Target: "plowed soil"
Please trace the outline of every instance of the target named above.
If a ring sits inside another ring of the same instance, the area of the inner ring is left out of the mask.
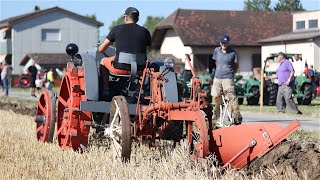
[[[14,98],[2,96],[0,98],[0,109],[10,111],[12,111],[18,114],[34,116],[36,112],[36,109],[37,101],[27,100],[22,99],[18,98]]]
[[[248,174],[261,173],[259,172],[263,171],[268,168],[276,167],[278,174],[284,174],[285,171],[289,171],[293,173],[299,177],[299,179],[304,179],[306,176],[309,179],[320,179],[320,145],[318,141],[313,139],[307,138],[308,139],[300,138],[291,138],[288,140],[284,141],[278,145],[272,150],[266,154],[262,157],[252,162],[247,168]]]
[[[266,174],[265,178],[266,177],[272,177],[272,173],[279,175],[286,175],[288,171],[292,173],[293,177],[301,179],[320,179],[320,144],[318,139],[305,138],[299,137],[291,137],[278,145],[272,150],[266,154],[262,157],[257,159],[247,166],[242,170],[245,170],[248,176],[254,176],[261,173]],[[16,98],[0,97],[0,109],[14,112],[19,114],[34,116],[35,114],[37,101],[33,101]],[[267,171],[271,168],[276,169],[276,172]]]

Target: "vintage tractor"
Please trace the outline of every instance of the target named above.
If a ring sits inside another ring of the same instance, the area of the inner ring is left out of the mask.
[[[77,46],[70,43],[67,47],[67,53],[72,57],[63,75],[59,93],[57,96],[49,91],[44,91],[40,96],[35,118],[37,139],[42,142],[53,142],[54,134],[59,146],[63,149],[70,148],[80,151],[88,145],[89,133],[91,128],[98,128],[101,135],[110,139],[110,146],[116,156],[127,162],[130,158],[132,142],[147,142],[151,147],[156,146],[158,138],[179,142],[184,139],[194,157],[203,158],[215,153],[221,165],[230,168],[241,168],[257,157],[261,157],[290,134],[299,128],[300,123],[296,120],[283,129],[278,123],[261,123],[240,125],[213,130],[211,118],[212,114],[212,107],[204,101],[205,95],[201,89],[201,82],[192,69],[189,55],[185,56],[193,74],[190,98],[180,101],[177,87],[176,76],[172,68],[174,64],[173,60],[168,58],[161,62],[146,63],[146,57],[142,54],[119,53],[116,61],[113,54],[99,53],[95,50],[81,54],[77,54]],[[109,70],[109,86],[107,99],[99,90],[99,86],[105,86],[105,84],[99,84],[99,79],[103,78],[101,69],[105,67]],[[139,70],[139,65],[145,65],[143,69]],[[102,59],[105,65],[99,65]],[[119,68],[117,63],[124,66]]]
[[[298,74],[295,78],[295,82],[293,94],[296,99],[297,97],[297,101],[299,105],[307,105],[311,104],[312,98],[312,87],[311,80],[307,78],[304,74]],[[278,85],[277,80],[266,80],[264,84],[264,104],[269,105],[275,105],[278,88]],[[270,56],[265,60],[264,71],[265,76],[270,76],[276,73],[277,67],[278,69],[279,63],[275,60],[275,56]],[[294,55],[287,55],[287,58],[292,62],[294,61],[295,57]],[[301,58],[301,54],[297,57]],[[301,65],[305,65],[303,64],[301,63]]]
[[[235,81],[235,89],[239,104],[243,104],[244,97],[245,98],[246,98],[248,105],[258,105],[259,101],[260,93],[259,87],[260,83],[259,80],[256,79],[252,77],[247,78],[243,78],[243,76],[241,75],[235,75],[234,79]]]

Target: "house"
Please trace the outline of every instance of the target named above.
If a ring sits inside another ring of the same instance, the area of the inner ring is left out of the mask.
[[[219,46],[218,37],[223,34],[228,34],[231,40],[230,45],[238,52],[239,66],[240,74],[248,74],[255,67],[261,67],[261,44],[257,43],[261,39],[268,38],[290,32],[292,25],[292,15],[288,12],[260,12],[238,11],[195,10],[178,9],[158,24],[152,37],[152,48],[160,51],[161,54],[171,54],[184,62],[186,53],[190,54],[194,68],[198,71],[204,71],[212,68],[211,59],[214,48]],[[185,68],[189,68],[186,63]]]
[[[66,46],[71,42],[77,44],[80,52],[93,47],[97,44],[98,40],[99,32],[98,28],[103,25],[102,23],[87,17],[68,11],[58,7],[54,7],[13,17],[0,21],[0,42],[1,46],[0,53],[0,61],[5,59],[10,62],[11,61],[13,69],[13,73],[17,74],[21,73],[22,68],[20,65],[21,61],[26,61],[25,58],[33,56],[26,56],[29,54],[45,54],[44,57],[49,58],[52,63],[54,64],[58,62],[54,58],[50,58],[50,55],[55,55],[64,54]]]
[[[314,65],[314,69],[320,69],[320,27],[319,23],[320,19],[320,11],[306,11],[302,12],[293,13],[292,26],[291,32],[261,40],[260,42],[262,45],[262,61],[266,59],[267,57],[280,51],[290,55],[299,55],[300,58],[295,59],[293,64],[295,69],[296,75],[301,75],[303,72],[305,63]]]

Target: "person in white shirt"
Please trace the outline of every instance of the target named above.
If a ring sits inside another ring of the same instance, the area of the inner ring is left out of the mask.
[[[293,56],[293,60],[292,64],[295,71],[295,76],[300,76],[304,75],[304,71],[305,67],[304,69],[305,64],[305,60],[303,60],[299,54],[295,54],[297,55]]]

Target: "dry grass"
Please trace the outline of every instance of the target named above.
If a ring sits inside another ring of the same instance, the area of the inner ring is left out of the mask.
[[[163,146],[155,149],[150,149],[143,146],[133,148],[132,159],[129,163],[122,163],[112,158],[112,153],[105,147],[100,147],[94,144],[82,154],[69,150],[63,151],[55,144],[43,144],[36,141],[35,134],[35,124],[31,116],[18,115],[12,112],[0,110],[0,168],[0,179],[144,179],[207,179],[296,179],[296,175],[289,172],[284,175],[279,174],[276,169],[272,168],[265,170],[264,176],[262,173],[249,177],[247,176],[245,171],[239,171],[233,170],[225,172],[222,176],[222,170],[213,166],[215,162],[212,157],[208,159],[195,161],[189,157],[188,153],[182,145],[175,149]]]

